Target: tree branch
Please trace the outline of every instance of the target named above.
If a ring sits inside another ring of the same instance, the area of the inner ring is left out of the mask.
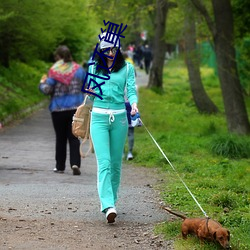
[[[205,19],[209,29],[211,32],[213,36],[214,38],[216,34],[216,29],[215,25],[206,8],[203,3],[199,0],[191,0],[191,1],[194,6],[201,14]]]

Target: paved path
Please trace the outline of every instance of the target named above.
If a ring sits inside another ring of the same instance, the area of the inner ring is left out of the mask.
[[[41,109],[31,116],[11,127],[0,130],[0,229],[6,233],[0,233],[0,249],[30,249],[29,244],[34,245],[33,249],[97,249],[101,246],[105,246],[104,239],[99,235],[97,240],[90,241],[92,232],[99,230],[110,232],[111,229],[107,227],[104,215],[100,213],[99,201],[96,186],[96,162],[94,153],[82,160],[82,176],[73,176],[68,163],[65,174],[57,174],[52,171],[55,165],[54,156],[54,133],[49,112],[47,108]],[[158,182],[158,177],[156,170],[134,167],[124,164],[122,182],[119,201],[117,205],[118,215],[115,232],[119,233],[119,229],[124,234],[124,238],[113,237],[107,249],[116,249],[120,247],[128,249],[138,249],[138,243],[132,238],[127,236],[141,231],[140,242],[148,237],[145,244],[139,247],[143,249],[153,249],[156,245],[152,244],[152,237],[147,236],[146,231],[152,232],[154,223],[165,221],[167,216],[159,207],[159,201],[157,193],[152,187]],[[48,220],[53,225],[57,223],[84,223],[86,231],[81,237],[82,242],[78,240],[79,245],[73,247],[72,238],[66,240],[65,247],[56,248],[53,244],[54,238],[49,234],[50,227],[46,228],[47,234],[43,226],[34,225],[35,221],[41,224]],[[51,240],[41,242],[41,237],[31,237],[26,235],[23,227],[13,225],[15,218],[17,225],[21,221],[29,221],[27,228],[33,228],[47,236]],[[142,85],[147,76],[138,74],[138,84]],[[165,244],[157,245],[157,250]],[[87,241],[87,231],[90,235]],[[133,226],[133,230],[127,230]]]
[[[145,74],[143,70],[141,70],[138,68],[136,68],[136,82],[138,86],[139,87],[143,87],[147,86],[148,82],[149,76]]]
[[[3,208],[15,207],[15,204],[20,203],[26,204],[32,197],[35,198],[34,209],[43,207],[46,208],[47,204],[53,204],[56,197],[56,201],[66,205],[73,200],[75,204],[72,206],[78,207],[78,213],[64,214],[64,216],[69,216],[73,219],[100,220],[104,220],[103,216],[99,212],[99,200],[97,195],[96,182],[96,164],[95,155],[93,154],[82,160],[82,176],[73,176],[68,162],[65,174],[57,174],[52,171],[55,165],[54,156],[54,134],[49,113],[46,107],[15,126],[0,133],[0,187],[1,189],[0,200],[5,202],[0,206]],[[142,222],[158,221],[162,219],[161,214],[149,213],[153,207],[150,200],[146,205],[147,193],[150,189],[148,186],[152,184],[150,179],[140,178],[137,174],[142,175],[147,174],[147,169],[133,168],[125,165],[123,171],[123,181],[121,191],[121,201],[118,207],[122,211],[120,218],[132,221],[136,219]],[[128,206],[133,207],[137,203],[139,212],[128,215],[123,214]],[[23,214],[30,216],[30,210],[23,206]],[[53,216],[60,218],[62,215],[59,209]],[[145,215],[145,211],[148,211],[148,216],[138,216],[143,214]],[[145,206],[149,208],[140,213],[140,209],[144,210]],[[86,213],[87,209],[90,212]]]

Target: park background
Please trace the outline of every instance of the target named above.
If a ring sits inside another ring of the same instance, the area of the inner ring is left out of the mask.
[[[89,55],[98,40],[98,36],[105,27],[104,20],[117,24],[127,25],[122,42],[122,47],[126,49],[129,44],[149,44],[152,49],[154,56],[147,86],[139,90],[140,101],[139,107],[143,121],[203,207],[210,216],[220,222],[231,231],[231,240],[233,249],[249,249],[250,243],[249,186],[250,154],[249,123],[250,101],[249,63],[250,55],[249,14],[245,10],[249,8],[249,2],[245,0],[230,0],[215,1],[183,0],[173,1],[161,0],[121,1],[110,0],[88,1],[84,0],[67,2],[61,0],[55,1],[37,0],[35,6],[33,1],[1,0],[0,7],[0,126],[5,126],[35,110],[42,105],[47,105],[49,99],[38,92],[38,84],[41,77],[49,68],[53,62],[53,52],[58,45],[65,44],[71,49],[74,59],[81,64],[89,59]],[[164,203],[190,216],[202,216],[201,212],[183,186],[176,174],[153,143],[143,127],[136,129],[135,157],[133,164],[140,166],[154,167],[162,171],[163,181],[159,187]],[[180,220],[155,226],[156,233],[163,233],[166,238],[175,239],[176,249],[191,249],[192,245],[199,247],[199,242],[195,239],[186,243],[178,238]],[[238,67],[220,68],[223,56],[234,62]],[[230,55],[223,55],[222,47],[217,44],[219,35],[224,35],[225,50]],[[227,23],[220,20],[216,14],[221,11],[227,14]],[[224,82],[220,69],[227,73],[228,82]],[[206,244],[203,249],[218,249],[212,244]],[[234,108],[235,103],[240,103],[238,112]]]

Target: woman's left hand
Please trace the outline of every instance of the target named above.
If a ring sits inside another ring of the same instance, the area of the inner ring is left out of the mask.
[[[138,111],[137,104],[135,103],[134,102],[131,106],[131,114],[132,116],[136,114]]]
[[[44,74],[41,79],[40,82],[41,84],[45,83],[46,79],[47,81],[47,76],[48,75]]]
[[[87,89],[85,89],[87,95],[92,95],[96,92],[91,88]]]

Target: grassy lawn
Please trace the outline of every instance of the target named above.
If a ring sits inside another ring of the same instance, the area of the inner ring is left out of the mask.
[[[155,167],[159,169],[163,181],[156,188],[160,190],[162,201],[176,211],[181,211],[189,217],[203,217],[204,215],[184,186],[180,179],[184,181],[207,214],[213,219],[218,221],[231,232],[231,241],[232,249],[250,249],[250,217],[249,208],[250,198],[249,194],[250,182],[250,137],[242,137],[228,134],[221,93],[218,80],[211,68],[202,67],[201,72],[204,86],[212,101],[218,106],[220,113],[216,115],[203,115],[198,113],[193,101],[189,86],[186,68],[182,60],[173,60],[168,63],[164,70],[164,93],[160,94],[145,88],[139,90],[140,101],[139,106],[142,120],[172,164],[174,170],[161,153],[143,126],[135,129],[135,135],[134,164],[140,166]],[[190,240],[184,242],[179,236],[180,232],[181,219],[177,218],[172,222],[163,223],[156,226],[156,233],[163,234],[168,239],[175,239],[175,248],[179,250],[186,249],[220,249],[214,244],[206,244],[202,247],[198,240],[192,236]],[[250,101],[248,96],[247,106],[250,115]]]

